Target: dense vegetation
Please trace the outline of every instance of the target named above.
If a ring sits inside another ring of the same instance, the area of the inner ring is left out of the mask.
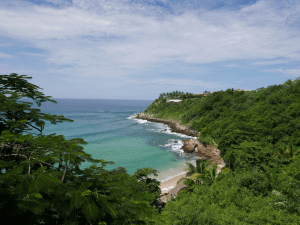
[[[154,115],[153,117],[176,120],[200,132],[199,140],[203,142],[213,144],[213,140],[217,144],[227,165],[214,182],[207,185],[200,184],[188,191],[181,191],[176,200],[167,204],[162,216],[165,220],[164,224],[300,224],[300,218],[300,103],[300,79],[288,80],[282,85],[275,85],[249,92],[237,91],[230,89],[213,93],[199,98],[189,98],[178,103],[166,103],[165,99],[161,96],[152,103],[144,112]]]
[[[32,98],[38,105],[46,101],[56,102],[38,91],[39,87],[28,82],[26,75],[10,75],[0,75],[0,144],[1,148],[0,165],[0,211],[1,221],[9,221],[9,224],[166,224],[225,224],[300,224],[300,218],[300,128],[300,80],[288,81],[281,85],[275,85],[249,92],[229,90],[212,93],[206,96],[195,96],[190,93],[177,92],[162,94],[144,111],[157,117],[176,120],[201,132],[199,139],[203,142],[217,144],[227,164],[215,180],[215,167],[206,169],[209,163],[198,161],[196,168],[190,167],[195,173],[196,182],[190,180],[189,186],[180,192],[177,198],[167,203],[160,215],[155,203],[160,196],[159,183],[154,179],[147,178],[151,174],[156,174],[156,170],[149,168],[138,169],[133,176],[129,175],[123,167],[111,171],[105,170],[105,165],[112,162],[94,159],[84,151],[81,145],[88,144],[81,138],[67,140],[61,135],[52,134],[46,136],[41,134],[47,120],[53,124],[73,121],[60,116],[41,113],[39,109],[30,108],[32,103],[17,101],[22,97]],[[185,99],[179,103],[166,103],[166,97]],[[83,170],[78,167],[84,161],[93,162],[92,166]],[[34,128],[41,133],[36,135],[29,133]]]
[[[54,124],[65,121],[72,122],[72,120],[59,116],[41,113],[39,109],[29,108],[33,103],[18,101],[21,97],[27,97],[33,99],[39,106],[46,101],[56,102],[38,91],[39,87],[26,81],[32,78],[25,75],[11,74],[9,75],[0,75],[0,144],[1,148],[0,163],[0,215],[2,224],[26,224],[30,225],[37,224],[96,224],[155,224],[160,218],[154,220],[155,216],[159,216],[158,209],[154,203],[160,196],[159,182],[154,179],[147,178],[151,174],[156,175],[157,171],[150,168],[138,169],[133,176],[127,174],[125,168],[120,168],[109,171],[105,170],[105,165],[112,162],[94,159],[84,151],[81,145],[88,144],[81,138],[67,140],[61,135],[52,134],[45,136],[42,132],[46,120]],[[78,166],[86,160],[94,164],[88,168],[81,170]],[[37,135],[30,134],[31,129],[37,129],[41,134]],[[29,133],[24,136],[24,132]]]
[[[174,92],[161,93],[159,96],[159,98],[164,98],[177,99],[182,98],[180,99],[185,99],[195,96],[191,93],[187,92],[186,93],[178,91],[172,91]]]

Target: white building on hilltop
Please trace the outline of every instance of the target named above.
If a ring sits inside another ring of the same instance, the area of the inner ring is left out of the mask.
[[[167,99],[166,102],[181,102],[183,100],[171,100]]]

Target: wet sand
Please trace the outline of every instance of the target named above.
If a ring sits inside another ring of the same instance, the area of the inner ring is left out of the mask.
[[[173,177],[165,181],[161,182],[160,189],[161,187],[161,194],[167,193],[171,191],[170,190],[177,186],[177,182],[182,178],[187,177],[187,172],[184,172],[184,174],[180,174],[176,175]]]

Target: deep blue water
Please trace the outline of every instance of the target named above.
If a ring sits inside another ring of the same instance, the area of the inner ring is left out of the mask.
[[[193,162],[197,159],[195,155],[186,155],[181,149],[183,138],[193,138],[178,134],[171,133],[169,127],[167,132],[160,132],[162,129],[167,128],[167,125],[139,120],[134,118],[136,114],[146,109],[152,102],[148,100],[112,100],[90,99],[54,99],[58,103],[44,102],[40,108],[35,104],[31,107],[41,109],[41,113],[48,113],[54,115],[62,115],[70,119],[74,120],[74,122],[64,122],[53,125],[47,121],[43,134],[46,135],[56,133],[56,135],[64,135],[66,139],[79,138],[83,138],[88,144],[83,146],[85,151],[90,154],[96,159],[102,159],[115,162],[115,164],[106,166],[108,170],[119,167],[125,167],[128,173],[133,174],[138,168],[150,167],[159,171],[158,180],[164,180],[178,173],[183,172],[186,167],[186,161]],[[91,165],[89,163],[82,163],[81,168]],[[31,102],[33,100],[21,99]]]

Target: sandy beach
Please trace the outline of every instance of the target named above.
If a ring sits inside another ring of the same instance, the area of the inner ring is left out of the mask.
[[[161,187],[161,192],[162,194],[166,193],[170,193],[168,192],[175,187],[176,187],[177,183],[180,179],[185,177],[187,176],[187,172],[182,173],[184,174],[180,174],[176,175],[173,177],[165,181],[161,182],[160,189]]]

